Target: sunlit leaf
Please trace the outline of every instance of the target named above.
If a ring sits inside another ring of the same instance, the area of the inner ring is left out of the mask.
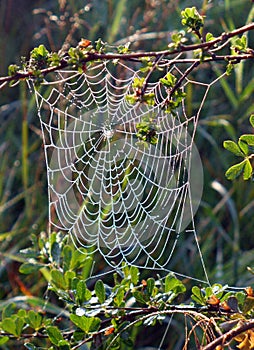
[[[246,159],[244,169],[243,175],[243,179],[246,180],[250,179],[251,176],[253,171],[252,166],[249,159]]]
[[[143,293],[139,291],[135,291],[134,290],[133,295],[137,302],[143,304],[147,304],[147,303],[149,299],[149,297]]]
[[[36,263],[23,263],[19,268],[19,272],[23,274],[33,274],[31,273],[36,272],[38,271],[43,267],[45,266],[41,264],[39,264],[35,262]]]
[[[0,336],[0,345],[3,345],[8,342],[9,338],[8,336]]]
[[[212,33],[208,32],[206,35],[206,40],[207,42],[211,41],[215,39]]]
[[[12,317],[4,319],[1,324],[2,329],[8,333],[12,334],[17,337],[19,337],[21,334],[25,323],[24,319],[16,315],[13,315]]]
[[[119,288],[114,298],[114,301],[115,305],[119,307],[123,305],[124,303],[125,290],[123,288]]]
[[[150,296],[154,295],[153,294],[153,293],[155,285],[155,279],[153,278],[148,278],[146,282],[147,282],[147,288],[146,286],[148,294]]]
[[[186,291],[186,288],[182,282],[172,275],[167,275],[165,279],[165,291],[166,293],[170,292],[174,292],[177,295]]]
[[[58,343],[59,350],[69,350],[71,348],[69,342],[66,340],[60,340]]]
[[[249,120],[253,128],[254,128],[254,114],[251,115]]]
[[[137,267],[133,266],[130,267],[131,282],[135,285],[137,285],[137,284],[139,280],[139,271]]]
[[[191,296],[192,300],[193,300],[197,303],[203,305],[205,304],[205,298],[203,294],[202,293],[200,288],[196,286],[193,286],[192,290],[192,294]]]
[[[239,139],[240,141],[244,141],[245,142],[250,146],[254,146],[254,135],[249,134],[246,134],[242,135]]]
[[[101,322],[99,318],[95,317],[78,316],[74,314],[71,314],[70,317],[71,321],[78,327],[86,333],[93,332],[97,331],[99,327]]]
[[[64,339],[60,331],[57,327],[53,326],[50,326],[49,328],[48,326],[46,330],[50,340],[54,345],[58,345],[58,344],[61,340],[65,340]]]
[[[228,180],[233,180],[235,179],[244,171],[246,163],[246,160],[243,160],[243,161],[230,167],[226,172],[225,175]]]
[[[32,310],[29,310],[27,314],[28,323],[33,329],[38,330],[39,330],[42,324],[42,317],[39,313]]]
[[[239,147],[235,142],[230,140],[226,140],[225,142],[224,140],[223,147],[234,154],[238,156],[240,156],[244,157],[244,154]]]
[[[51,276],[51,283],[52,283],[58,288],[65,290],[67,287],[67,285],[63,275],[59,270],[55,269],[53,270],[52,270],[50,274]]]
[[[104,303],[106,298],[105,287],[102,281],[100,280],[98,280],[95,285],[95,293],[100,303],[102,304]]]
[[[79,280],[81,281],[78,281],[76,289],[76,299],[79,305],[81,305],[85,302],[91,299],[92,295],[90,291],[88,289],[84,280]]]
[[[249,149],[248,145],[245,141],[240,138],[238,141],[239,148],[240,148],[242,152],[246,155],[248,155],[249,151]]]

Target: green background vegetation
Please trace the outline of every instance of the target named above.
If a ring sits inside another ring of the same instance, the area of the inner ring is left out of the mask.
[[[200,12],[206,15],[206,25],[214,35],[237,28],[253,20],[254,14],[252,2],[248,0],[204,1],[122,0],[96,0],[92,1],[78,0],[41,1],[37,0],[1,0],[0,5],[0,76],[7,75],[8,64],[18,63],[21,56],[27,57],[28,53],[36,46],[43,43],[49,50],[56,51],[63,47],[76,46],[82,37],[94,41],[99,38],[110,43],[124,43],[131,40],[131,50],[162,50],[167,48],[171,30],[180,29],[180,11],[187,6],[196,6]],[[246,268],[253,265],[254,229],[253,211],[254,207],[254,188],[252,182],[245,182],[241,179],[231,182],[224,177],[225,171],[236,159],[222,147],[224,139],[237,140],[241,133],[252,133],[252,129],[248,121],[250,114],[254,112],[254,72],[253,63],[244,62],[226,79],[212,88],[202,112],[195,143],[200,151],[204,169],[204,190],[201,204],[196,217],[196,227],[209,277],[212,282],[225,283],[230,285],[245,286],[253,284],[253,278]],[[5,86],[0,95],[0,289],[0,300],[10,300],[20,294],[42,297],[46,287],[45,282],[35,274],[34,278],[19,275],[19,251],[29,245],[31,234],[37,235],[42,231],[46,231],[48,214],[46,174],[40,128],[34,99],[28,90],[25,81],[12,88]],[[186,275],[202,275],[199,258],[192,254],[192,243],[186,239],[174,257],[174,265],[186,264]],[[210,79],[223,72],[224,66],[215,65],[199,71],[203,80]],[[249,46],[254,46],[254,36],[249,34]],[[189,100],[189,112],[191,112],[195,97]]]

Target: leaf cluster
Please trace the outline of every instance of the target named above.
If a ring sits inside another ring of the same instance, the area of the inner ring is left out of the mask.
[[[188,31],[190,32],[194,32],[196,34],[200,37],[201,36],[200,31],[201,29],[204,25],[204,17],[200,15],[196,8],[194,7],[190,8],[185,8],[181,13],[182,19],[182,23],[183,25],[188,27]]]
[[[240,136],[237,143],[231,140],[224,141],[223,145],[225,149],[226,149],[238,157],[242,157],[243,159],[242,161],[232,166],[227,170],[225,174],[228,180],[232,180],[236,179],[239,175],[243,174],[243,180],[247,180],[251,178],[253,173],[252,159],[254,156],[253,152],[254,148],[254,134],[245,134]],[[254,115],[250,115],[250,122],[253,128],[254,126]]]
[[[182,102],[185,97],[186,97],[186,93],[182,91],[181,87],[176,88],[177,84],[177,79],[172,73],[168,72],[165,77],[160,79],[161,84],[165,87],[168,93],[168,97],[166,101],[165,108],[166,113],[171,113],[175,116],[175,111],[179,106]]]
[[[124,345],[133,349],[135,341],[132,330],[137,327],[154,326],[165,321],[168,315],[177,312],[187,314],[194,311],[211,317],[215,315],[218,319],[218,327],[222,321],[230,323],[232,319],[243,322],[253,317],[254,309],[254,294],[251,287],[246,288],[246,292],[227,292],[228,287],[217,284],[204,288],[196,286],[192,288],[192,301],[181,304],[186,292],[186,286],[172,274],[156,279],[152,277],[143,279],[139,270],[136,266],[122,265],[121,274],[115,273],[112,283],[106,283],[100,279],[88,282],[92,265],[91,256],[85,249],[78,250],[68,242],[66,237],[60,232],[54,233],[48,238],[42,233],[37,240],[33,237],[33,246],[21,252],[26,261],[20,266],[20,273],[31,274],[40,273],[48,283],[48,289],[63,303],[63,313],[56,318],[39,308],[22,309],[11,303],[4,307],[1,314],[0,331],[1,329],[0,345],[8,344],[13,338],[22,343],[29,349],[39,349],[44,342],[50,345],[49,349],[60,349],[65,350],[77,348],[84,344],[88,344],[91,349],[119,349]]]

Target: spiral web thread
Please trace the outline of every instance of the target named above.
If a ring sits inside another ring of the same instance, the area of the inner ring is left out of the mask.
[[[56,229],[68,231],[77,248],[85,247],[90,255],[99,252],[113,270],[121,267],[123,262],[140,267],[156,270],[173,271],[179,275],[197,279],[196,276],[189,276],[182,267],[176,271],[172,268],[172,262],[179,240],[191,239],[196,248],[204,274],[202,281],[209,283],[193,220],[202,194],[202,165],[193,141],[199,116],[209,90],[217,79],[207,84],[184,77],[181,89],[195,88],[199,97],[198,106],[191,116],[187,116],[184,100],[174,116],[165,112],[165,102],[168,96],[168,92],[159,79],[171,71],[180,80],[190,64],[180,65],[176,59],[169,61],[164,60],[158,64],[159,68],[149,79],[145,93],[155,93],[155,105],[150,105],[138,102],[130,103],[125,97],[134,93],[133,84],[134,78],[142,76],[139,66],[135,63],[126,64],[120,62],[104,61],[89,63],[84,73],[70,70],[60,70],[47,77],[40,89],[34,88],[44,141],[48,181],[49,211],[50,224]],[[149,142],[145,145],[139,142],[137,125],[147,117],[154,120],[157,126],[157,134],[158,142],[154,145]]]

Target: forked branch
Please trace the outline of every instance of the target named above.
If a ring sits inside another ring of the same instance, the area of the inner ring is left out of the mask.
[[[227,33],[223,33],[218,37],[212,40],[198,43],[196,44],[184,45],[181,43],[175,47],[160,51],[140,52],[130,52],[126,53],[106,52],[108,53],[98,51],[91,46],[84,50],[77,47],[76,49],[79,54],[79,59],[75,62],[74,66],[79,68],[92,61],[107,60],[140,61],[145,58],[153,58],[157,62],[162,56],[164,60],[170,57],[176,57],[174,55],[189,52],[193,52],[197,50],[201,50],[201,52],[206,53],[204,57],[198,58],[189,58],[191,59],[182,58],[176,61],[178,62],[198,64],[204,62],[223,61],[237,63],[243,60],[254,59],[254,50],[249,48],[244,51],[226,55],[216,55],[213,49],[216,49],[216,53],[220,49],[220,45],[222,45],[230,39],[237,36],[254,29],[254,22]],[[0,88],[4,87],[7,82],[17,82],[24,79],[31,78],[38,79],[38,66],[36,70],[31,64],[31,56],[27,64],[24,69],[19,69],[13,74],[4,77],[0,77]],[[43,77],[52,72],[69,67],[73,67],[73,60],[70,60],[70,56],[69,53],[57,53],[59,59],[57,64],[52,64],[52,59],[47,66],[39,70],[40,77]]]

